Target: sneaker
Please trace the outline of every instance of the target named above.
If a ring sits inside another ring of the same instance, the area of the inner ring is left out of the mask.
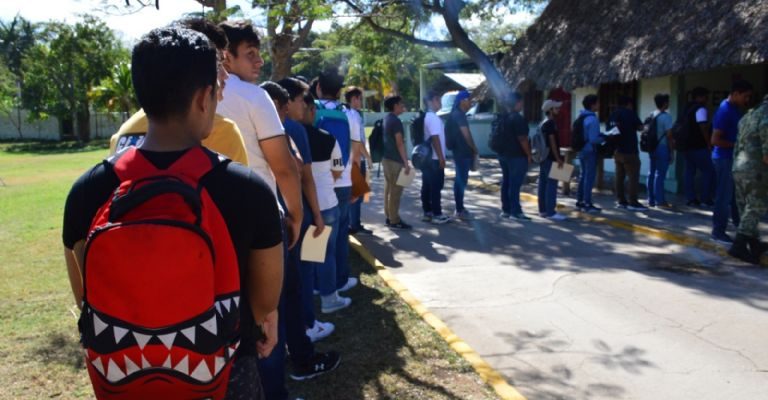
[[[431,222],[433,217],[432,213],[424,213],[421,219],[422,222]]]
[[[334,293],[328,296],[321,296],[321,309],[322,313],[331,313],[342,309],[347,307],[351,304],[352,300],[347,297],[342,297],[338,295],[338,292],[334,292]]]
[[[616,204],[616,208],[621,209],[628,209],[628,207],[629,207],[627,203],[621,203],[621,202]]]
[[[700,207],[702,203],[698,200],[694,199],[687,202],[686,205],[690,207]]]
[[[441,214],[441,215],[434,216],[431,221],[433,224],[440,225],[447,223],[451,221],[451,218],[446,215]]]
[[[639,203],[634,203],[627,206],[627,209],[631,211],[646,211],[649,209],[646,207],[638,202]]]
[[[554,221],[563,221],[567,219],[568,218],[564,215],[556,212],[556,213],[548,217],[547,218]]]
[[[715,242],[719,244],[726,245],[732,245],[733,243],[733,239],[728,235],[724,233],[722,234],[712,234],[711,239]]]
[[[575,208],[580,211],[584,211],[586,208],[586,204],[583,202],[577,201],[575,205]]]
[[[334,323],[328,322],[322,322],[315,320],[313,328],[306,329],[306,334],[310,339],[313,343],[318,341],[329,336],[335,329]]]
[[[386,218],[385,221],[385,226],[388,226],[386,227],[390,226],[390,222],[389,218]]]
[[[499,218],[506,219],[511,219],[511,214],[506,212],[503,212],[499,214]]]
[[[714,207],[714,202],[712,201],[706,201],[702,203],[703,206],[710,207],[708,208]]]
[[[355,228],[350,228],[349,233],[353,235],[357,234],[366,235],[372,235],[374,231],[365,228],[362,226]]]
[[[358,279],[354,277],[349,277],[346,283],[340,288],[336,291],[341,292],[346,291],[354,287],[358,284]]]
[[[412,226],[401,221],[396,224],[390,224],[389,227],[395,229],[408,230],[412,229]]]
[[[520,214],[513,214],[511,218],[519,221],[527,221],[531,220],[531,218],[522,213],[518,213]]]
[[[467,209],[460,211],[456,211],[454,214],[454,219],[462,220],[466,221],[468,220],[472,220],[473,218],[471,214]]]
[[[590,213],[599,213],[603,210],[602,209],[592,204],[588,204],[584,207],[584,211]]]
[[[340,354],[334,351],[330,351],[326,353],[320,353],[316,352],[307,363],[294,365],[293,372],[289,375],[293,380],[302,381],[311,379],[336,369],[340,363]]]

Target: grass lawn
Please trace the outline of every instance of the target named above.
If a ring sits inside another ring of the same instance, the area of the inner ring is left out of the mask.
[[[106,143],[96,143],[84,148],[66,144],[7,144],[0,144],[0,185],[0,319],[0,399],[91,398],[92,393],[81,356],[76,326],[75,311],[62,256],[61,229],[64,200],[73,181],[106,154]],[[354,301],[352,306],[327,318],[336,324],[337,330],[332,336],[317,344],[319,350],[335,349],[342,354],[342,364],[336,372],[308,382],[290,383],[291,393],[313,399],[492,399],[498,398],[465,361],[449,348],[435,332],[406,306],[393,291],[386,287],[374,270],[353,252],[350,258],[353,271],[360,273],[362,284],[349,292]]]

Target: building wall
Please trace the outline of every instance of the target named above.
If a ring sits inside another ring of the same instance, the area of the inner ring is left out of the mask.
[[[19,123],[16,111],[13,111],[10,116],[6,114],[0,114],[0,140],[22,139],[29,140],[60,140],[59,120],[53,116],[45,120],[28,122],[28,111],[21,110],[21,137],[20,139],[17,127]],[[92,138],[105,138],[110,136],[117,131],[124,120],[119,113],[93,113],[90,118],[91,134]]]

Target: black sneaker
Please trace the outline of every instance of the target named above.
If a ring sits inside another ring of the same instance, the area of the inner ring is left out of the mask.
[[[340,363],[340,354],[334,351],[330,351],[326,353],[315,353],[306,364],[298,365],[294,366],[293,371],[290,375],[291,379],[298,381],[302,381],[311,379],[336,369]]]
[[[389,227],[390,226],[390,222],[389,218],[386,218],[385,221],[385,226]]]
[[[698,200],[694,199],[687,202],[686,205],[690,207],[700,207],[702,203]]]
[[[389,227],[395,229],[409,230],[412,229],[412,226],[401,221],[396,224],[390,224]]]
[[[361,227],[355,229],[355,234],[368,235],[372,235],[373,233],[373,231],[365,228],[363,226],[359,226]]]

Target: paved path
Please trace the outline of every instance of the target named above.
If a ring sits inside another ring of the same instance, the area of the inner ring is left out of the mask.
[[[404,220],[414,225],[414,231],[395,231],[385,228],[380,196],[373,196],[372,202],[364,206],[364,223],[375,231],[373,236],[357,237],[417,298],[530,399],[768,399],[768,277],[767,269],[753,268],[711,252],[576,217],[560,224],[538,218],[526,223],[498,219],[498,197],[493,193],[469,190],[466,202],[476,216],[475,221],[437,226],[420,223],[419,181],[405,193],[402,204]],[[709,219],[704,211],[654,211],[638,214],[606,209],[606,216],[676,231],[706,239]],[[444,192],[446,209],[453,210],[450,180]],[[495,180],[491,163],[481,174],[486,182]],[[528,215],[536,215],[534,203],[524,204]],[[382,193],[381,180],[373,180],[375,194]],[[612,204],[610,197],[597,196],[600,203]]]

